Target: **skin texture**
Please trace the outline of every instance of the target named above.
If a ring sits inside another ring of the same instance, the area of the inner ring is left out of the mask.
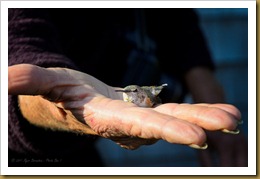
[[[64,68],[42,68],[32,65],[22,64],[20,65],[10,66],[8,78],[9,82],[8,86],[9,94],[15,95],[19,95],[19,102],[22,113],[27,120],[36,125],[57,130],[65,130],[87,134],[98,135],[113,140],[121,146],[128,149],[135,149],[143,145],[151,144],[161,139],[173,143],[188,145],[203,146],[206,141],[206,134],[203,130],[219,131],[223,129],[236,130],[240,117],[240,113],[238,109],[231,105],[225,104],[193,104],[177,104],[173,103],[163,104],[153,108],[145,108],[139,107],[134,104],[122,101],[122,93],[115,92],[116,88],[109,86],[89,75],[78,71]],[[30,110],[33,108],[37,110]]]
[[[200,159],[202,166],[206,166],[211,167],[211,166],[234,167],[248,167],[248,156],[247,141],[245,136],[241,133],[237,135],[226,135],[221,132],[217,131],[206,131],[207,137],[207,142],[209,146],[208,150],[198,151]],[[186,74],[185,78],[188,88],[191,93],[195,103],[199,103],[203,102],[210,103],[224,103],[225,99],[224,91],[214,76],[213,72],[206,68],[197,67],[193,69]],[[217,160],[216,162],[214,159],[214,155]],[[230,110],[227,107],[226,110]]]

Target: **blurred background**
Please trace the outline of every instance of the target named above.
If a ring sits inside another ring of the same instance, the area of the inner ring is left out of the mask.
[[[248,22],[248,10],[245,8],[240,9],[236,8],[216,8],[200,8],[198,9],[194,9],[198,15],[200,20],[200,26],[203,32],[210,50],[211,54],[216,66],[216,76],[217,78],[224,88],[226,98],[226,102],[235,105],[241,112],[244,123],[241,127],[242,131],[247,135],[248,99]],[[124,149],[115,144],[111,141],[106,139],[100,139],[97,146],[106,165],[110,167],[129,167],[152,166],[157,167],[161,166],[182,167],[193,167],[200,166],[197,154],[197,151],[186,146],[171,144],[163,141],[159,141],[155,144],[151,146],[144,146],[136,150],[132,151]],[[189,94],[185,98],[185,102],[192,103],[192,100]]]

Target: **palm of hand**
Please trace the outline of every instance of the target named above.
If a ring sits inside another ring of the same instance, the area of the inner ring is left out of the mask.
[[[92,77],[84,73],[73,70],[61,68],[55,68],[45,69],[29,65],[23,65],[9,76],[9,93],[18,94],[41,95],[52,103],[70,113],[78,120],[87,125],[97,134],[104,137],[112,139],[123,147],[131,149],[135,149],[142,145],[153,143],[157,140],[162,139],[172,143],[176,143],[190,145],[194,147],[202,146],[206,140],[206,135],[203,129],[212,130],[220,130],[225,129],[232,130],[236,129],[237,121],[240,117],[239,111],[233,106],[225,104],[216,104],[212,105],[202,104],[193,105],[187,104],[177,104],[171,103],[158,106],[154,108],[141,108],[133,104],[122,101],[122,96],[115,92],[115,88],[111,87]],[[11,79],[17,79],[15,76],[26,80],[17,83]]]

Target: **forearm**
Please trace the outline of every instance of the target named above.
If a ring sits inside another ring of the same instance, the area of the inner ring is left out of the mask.
[[[21,95],[17,98],[19,99],[19,104],[21,112],[25,119],[27,119],[31,124],[42,127],[54,130],[59,130],[73,132],[83,134],[89,134],[96,135],[96,133],[87,125],[80,122],[69,112],[55,106],[54,104],[49,101],[44,99],[40,96],[29,96]]]

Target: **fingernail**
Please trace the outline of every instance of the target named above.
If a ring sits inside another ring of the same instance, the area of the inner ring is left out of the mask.
[[[232,134],[239,134],[240,132],[240,130],[238,129],[233,130],[235,131],[226,130],[228,129],[223,129],[222,132]]]
[[[197,149],[202,149],[203,150],[207,149],[208,145],[206,142],[203,146],[200,146],[196,144],[194,144],[188,145],[192,148]]]
[[[243,124],[243,120],[239,120],[237,123],[239,124],[237,125],[242,125]]]

